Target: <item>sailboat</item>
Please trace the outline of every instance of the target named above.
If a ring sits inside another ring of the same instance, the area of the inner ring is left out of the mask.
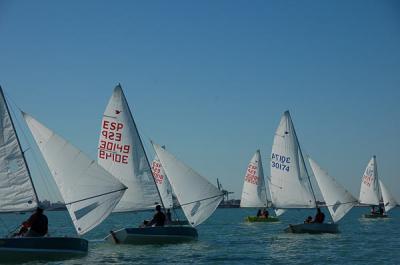
[[[247,168],[243,186],[242,194],[241,198],[240,207],[245,208],[243,207],[260,208],[262,207],[267,208],[268,204],[267,194],[262,164],[260,151],[258,149],[250,161]],[[245,221],[252,222],[276,222],[280,220],[276,217],[268,216],[268,218],[255,216],[248,216]]]
[[[96,163],[71,144],[26,113],[22,114],[47,164],[63,198],[78,235],[83,235],[101,223],[111,212],[127,188]],[[38,196],[18,137],[3,92],[0,86],[0,128],[2,136],[0,140],[0,162],[1,166],[0,181],[0,208],[0,212],[10,212],[31,211],[38,206]],[[3,261],[9,258],[55,258],[86,254],[88,250],[88,241],[79,237],[58,237],[49,236],[45,237],[14,237],[0,238],[0,256]]]
[[[332,219],[333,223],[307,223],[289,226],[290,232],[301,233],[338,233],[339,231],[337,222],[345,216],[351,209],[351,208],[357,204],[357,200],[340,184],[317,164],[317,163],[309,157],[309,162],[320,189],[323,197]]]
[[[154,142],[152,142],[155,151],[169,179],[171,185],[186,217],[193,228],[203,222],[210,217],[223,199],[224,193],[212,184],[206,179],[190,167],[179,160],[173,155]]]
[[[363,216],[366,218],[386,218],[389,216],[384,212],[387,212],[396,206],[396,202],[394,198],[378,177],[378,173],[377,166],[376,156],[373,156],[369,162],[366,168],[362,178],[360,191],[359,202],[362,204],[368,205],[372,207],[372,210],[370,214],[364,214]],[[379,211],[375,211],[375,207],[379,207]],[[382,208],[381,201],[383,201],[383,206]]]
[[[274,139],[271,156],[271,165],[270,163],[271,173],[270,188],[272,201],[275,207],[280,209],[303,208],[318,208],[315,195],[300,146],[297,136],[289,111],[285,111],[281,118],[280,122],[275,134]],[[296,233],[338,233],[337,224],[317,223],[300,224],[291,225],[284,231]]]
[[[157,188],[156,181],[154,177],[141,139],[128,104],[121,86],[118,84],[115,88],[104,113],[102,121],[98,150],[98,163],[128,187],[128,191],[124,195],[119,203],[115,208],[114,212],[127,212],[153,209],[158,204],[165,205]],[[196,239],[197,237],[197,231],[189,226],[164,226],[162,227],[128,228],[124,228],[113,231],[105,238],[106,241],[117,244],[127,244],[176,243]]]

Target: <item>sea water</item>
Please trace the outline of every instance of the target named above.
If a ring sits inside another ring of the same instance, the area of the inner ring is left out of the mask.
[[[151,218],[153,212],[127,213],[116,213],[107,218],[102,224],[84,236],[89,242],[89,251],[86,257],[62,261],[49,262],[49,264],[193,264],[400,264],[400,208],[393,209],[389,214],[391,218],[383,219],[363,219],[361,214],[370,212],[368,208],[353,208],[339,223],[340,233],[315,235],[305,234],[290,234],[283,231],[288,225],[302,222],[309,215],[314,215],[316,210],[290,210],[281,216],[281,221],[277,223],[248,223],[243,220],[249,215],[255,215],[257,209],[239,209],[217,209],[213,215],[205,222],[197,227],[199,236],[197,241],[182,244],[150,245],[141,246],[108,244],[102,241],[110,230],[126,227],[136,227],[145,219]],[[76,235],[67,211],[45,212],[49,218],[49,231],[52,236]],[[14,229],[19,223],[28,218],[30,214],[1,214],[1,231],[2,235]],[[39,264],[43,262],[29,262],[29,264]],[[330,214],[324,209],[328,220]]]

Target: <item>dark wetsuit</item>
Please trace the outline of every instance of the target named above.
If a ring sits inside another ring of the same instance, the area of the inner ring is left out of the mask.
[[[151,226],[155,224],[155,226],[164,226],[166,217],[165,218],[165,214],[161,212],[157,212],[147,226]]]
[[[38,213],[34,213],[28,220],[27,222],[27,226],[31,228],[30,229],[27,235],[28,236],[43,236],[47,234],[48,230],[48,218],[43,214]]]
[[[314,221],[314,223],[322,223],[324,222],[325,216],[323,212],[320,212],[316,214]]]

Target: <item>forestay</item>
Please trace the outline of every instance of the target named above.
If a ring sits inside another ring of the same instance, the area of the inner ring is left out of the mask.
[[[332,177],[328,175],[328,173],[321,169],[319,165],[313,160],[309,157],[309,162],[320,189],[323,197],[331,215],[334,222],[338,222],[357,202],[357,200],[340,184]]]
[[[105,219],[112,211],[124,193],[126,187],[116,179],[109,173],[74,146],[26,113],[23,113],[24,118],[46,162],[63,198],[78,234],[83,234],[91,230]]]
[[[28,211],[36,208],[38,204],[37,199],[26,162],[24,158],[22,150],[6,103],[2,89],[0,88],[0,212],[5,212]]]
[[[387,212],[391,210],[393,208],[397,206],[397,203],[394,197],[393,196],[386,187],[381,180],[379,180],[380,188],[384,204],[385,210],[385,212]]]
[[[293,124],[289,113],[287,110],[281,118],[280,123],[276,131],[273,144],[271,156],[271,162],[270,166],[271,170],[271,183],[270,187],[272,202],[276,208],[312,208],[316,205],[313,193],[310,184],[309,177],[306,170],[304,161]]]
[[[114,211],[119,212],[142,210],[152,208],[157,204],[161,203],[146,154],[135,123],[122,89],[118,84],[115,88],[104,113],[102,121],[98,150],[98,163],[128,187],[128,191],[124,195]]]
[[[263,170],[260,151],[257,150],[250,162],[247,168],[241,198],[240,207],[267,207],[267,198],[266,189]]]
[[[175,157],[160,146],[154,143],[152,143],[156,153],[163,166],[172,187],[183,210],[185,215],[192,226],[197,226],[207,219],[215,210],[223,198],[223,193],[207,180],[188,166],[175,158]]]
[[[360,203],[371,205],[379,205],[381,196],[379,187],[378,176],[377,165],[375,156],[373,156],[369,162],[367,166],[363,175],[361,184],[360,193],[359,199]]]
[[[153,161],[152,160],[152,165],[151,165],[154,178],[156,182],[162,200],[165,208],[172,208],[173,206],[172,189],[167,177],[167,176],[161,163],[157,157],[156,155]]]

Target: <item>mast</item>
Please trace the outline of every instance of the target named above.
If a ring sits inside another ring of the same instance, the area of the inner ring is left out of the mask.
[[[302,152],[298,138],[296,133],[295,128],[294,126],[289,112],[288,112],[290,119],[291,124],[292,122],[294,135],[295,136],[297,144],[299,149],[302,162],[303,165],[306,173],[311,190],[314,199],[315,205],[315,207],[318,208],[317,202],[314,190],[312,186],[309,174],[306,166]]]
[[[134,125],[136,133],[137,133],[138,137],[143,149],[147,164],[149,168],[153,181],[160,199],[163,210],[166,212],[166,207],[165,209],[164,203],[162,199],[161,194],[159,190],[155,179],[153,173],[151,169],[151,166],[148,159],[146,151],[145,151],[143,143],[139,133],[134,119],[128,103],[126,99],[122,88],[119,82],[118,86],[120,87],[122,94],[124,100],[125,100],[129,113]]]
[[[8,106],[7,101],[6,101],[2,87],[0,85],[0,92],[2,97],[3,97],[5,104],[6,110],[10,118],[11,124],[13,129],[15,133],[18,144],[18,146],[22,155],[25,165],[27,169],[28,174],[34,193],[37,204],[38,207],[39,205],[39,199],[33,182],[28,164],[26,160],[25,154],[21,147],[21,144],[12,118]]]
[[[378,187],[378,196],[379,202],[378,201],[378,206],[379,208],[381,204],[381,200],[383,200],[382,195],[381,186],[380,188],[378,173],[377,164],[376,155],[373,155],[374,163],[374,175],[375,175],[374,177],[376,178],[376,182]]]

